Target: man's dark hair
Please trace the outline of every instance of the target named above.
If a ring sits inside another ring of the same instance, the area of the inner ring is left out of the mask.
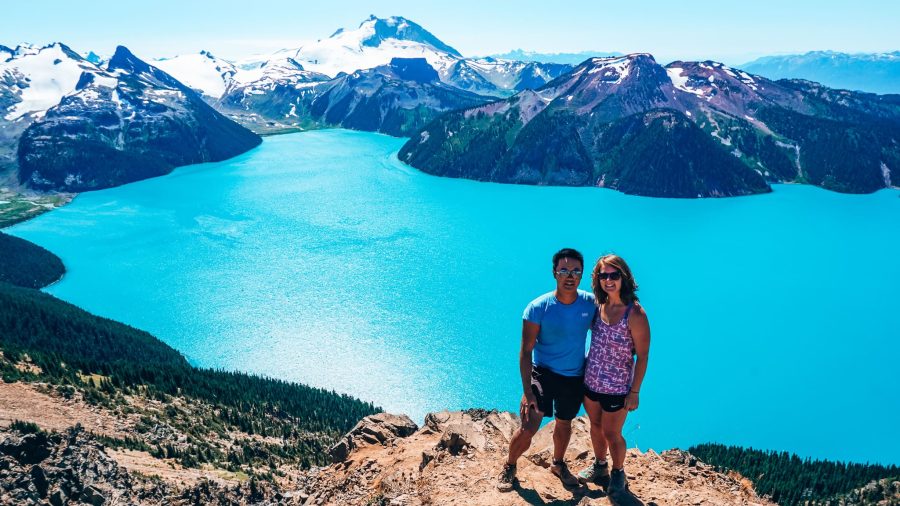
[[[571,248],[564,248],[555,253],[552,260],[553,264],[554,271],[557,267],[559,260],[566,258],[577,260],[584,266],[584,260],[582,254],[576,250]]]

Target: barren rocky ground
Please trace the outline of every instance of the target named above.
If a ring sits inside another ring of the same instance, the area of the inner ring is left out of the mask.
[[[137,414],[123,415],[86,402],[77,395],[67,399],[43,384],[0,383],[0,504],[220,504],[409,505],[432,504],[444,505],[623,504],[694,505],[706,504],[772,504],[756,495],[749,481],[736,474],[722,474],[684,452],[672,450],[661,453],[630,450],[627,467],[630,478],[630,494],[609,498],[601,487],[592,484],[567,490],[549,471],[553,423],[543,428],[536,436],[532,447],[519,463],[519,486],[510,494],[497,491],[494,480],[504,458],[508,442],[519,421],[513,414],[476,410],[430,414],[421,429],[405,416],[381,414],[365,418],[332,449],[334,464],[309,471],[282,469],[284,476],[275,483],[260,483],[219,469],[185,468],[172,459],[157,458],[144,451],[107,448],[96,436],[133,437]],[[588,425],[584,417],[576,420],[567,460],[575,471],[590,463]],[[8,428],[15,419],[31,422],[49,433],[29,434]]]
[[[424,426],[418,430],[409,418],[383,414],[366,417],[333,451],[337,463],[308,473],[301,495],[310,503],[334,505],[353,504],[530,505],[553,504],[604,505],[609,504],[708,505],[742,504],[747,505],[767,505],[772,503],[756,495],[749,480],[735,473],[723,474],[678,449],[662,452],[629,450],[626,469],[630,477],[630,493],[613,497],[607,496],[602,487],[592,484],[568,490],[549,471],[552,447],[552,422],[538,432],[531,448],[518,464],[519,485],[513,492],[501,493],[496,488],[494,478],[500,470],[510,438],[519,422],[512,414],[473,410],[465,412],[445,412],[428,415]],[[573,436],[566,459],[572,469],[580,469],[590,463],[588,423],[584,417],[573,422]]]

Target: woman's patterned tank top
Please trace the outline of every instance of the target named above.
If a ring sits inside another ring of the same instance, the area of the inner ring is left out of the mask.
[[[630,391],[634,370],[634,342],[627,321],[633,304],[629,304],[619,322],[613,325],[609,325],[603,321],[598,310],[591,328],[591,342],[586,362],[584,382],[587,388],[598,393],[617,395],[625,395]]]

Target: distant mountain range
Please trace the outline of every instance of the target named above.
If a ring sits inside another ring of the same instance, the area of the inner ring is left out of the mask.
[[[245,61],[239,65],[213,56],[207,51],[154,61],[155,65],[212,99],[219,99],[235,88],[249,86],[259,91],[257,82],[261,79],[272,82],[298,81],[293,74],[301,76],[310,72],[330,78],[338,78],[342,75],[390,64],[394,58],[424,58],[438,73],[440,79],[449,85],[477,93],[492,96],[508,96],[523,89],[542,85],[566,71],[571,69],[571,65],[551,64],[495,58],[467,58],[416,23],[402,17],[378,18],[371,16],[353,30],[339,29],[329,37],[299,48],[281,50],[264,59]],[[301,77],[299,81],[306,82],[307,77]]]
[[[247,84],[232,84],[224,96],[215,103],[216,107],[236,120],[258,131],[296,127],[337,126],[354,129],[381,132],[397,136],[408,136],[444,112],[483,103],[487,98],[449,85],[441,81],[436,70],[423,58],[394,58],[388,64],[343,75],[330,80],[322,74],[306,71],[290,58],[283,67],[292,67],[294,71],[281,74],[282,66],[265,71],[260,79]]]
[[[620,52],[592,51],[586,51],[566,53],[546,53],[531,51],[527,51],[520,49],[516,49],[505,53],[491,55],[493,58],[529,62],[554,63],[560,64],[577,65],[590,58],[603,57],[623,56],[624,54]]]
[[[833,88],[856,90],[884,94],[891,93],[896,94],[900,93],[900,51],[885,53],[851,54],[829,51],[816,51],[798,55],[768,56],[752,61],[741,66],[744,70],[773,79],[798,78],[817,82]]]
[[[428,173],[487,181],[547,185],[601,186],[632,194],[662,197],[701,197],[742,195],[769,191],[769,182],[803,182],[842,192],[869,192],[892,186],[891,171],[900,165],[900,96],[885,96],[834,90],[806,81],[774,81],[714,62],[674,62],[663,68],[647,53],[621,57],[591,59],[539,89],[523,91],[507,99],[447,114],[428,125],[403,146],[399,158]]]
[[[870,192],[897,182],[898,97],[836,91],[808,81],[768,79],[713,62],[675,62],[663,68],[648,54],[588,59],[576,66],[558,62],[581,55],[528,53],[520,50],[498,57],[467,58],[419,25],[402,17],[378,18],[372,16],[352,30],[338,30],[329,37],[296,49],[284,49],[258,61],[228,62],[207,51],[145,63],[122,47],[108,60],[93,53],[83,58],[65,46],[0,48],[0,177],[14,168],[21,183],[40,190],[77,191],[100,188],[164,173],[176,165],[221,159],[257,145],[259,138],[233,122],[261,133],[337,126],[414,137],[401,151],[402,159],[428,172],[457,177],[530,184],[596,185],[642,195],[682,197],[731,196],[768,191],[771,182],[803,182],[845,192]]]

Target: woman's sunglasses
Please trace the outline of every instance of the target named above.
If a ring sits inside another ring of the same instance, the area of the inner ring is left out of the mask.
[[[617,271],[613,272],[599,272],[597,276],[600,280],[604,280],[609,279],[613,281],[617,281],[621,279],[621,272]]]

